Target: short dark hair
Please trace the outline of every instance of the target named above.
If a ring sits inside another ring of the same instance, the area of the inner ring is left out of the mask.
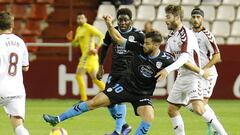
[[[203,18],[204,16],[204,11],[198,7],[197,7],[193,9],[191,13],[191,17],[192,16],[196,14],[201,15]]]
[[[130,9],[126,8],[122,8],[118,10],[117,13],[117,17],[118,19],[119,15],[128,15],[131,20],[132,18],[132,13]]]
[[[153,42],[161,43],[163,39],[161,33],[158,31],[151,31],[153,32],[149,32],[145,34],[145,38],[151,38]]]
[[[77,16],[80,15],[86,15],[84,13],[80,12],[79,13],[78,11]]]
[[[179,5],[170,5],[172,4],[168,5],[169,6],[165,7],[165,11],[166,13],[170,13],[174,15],[175,16],[180,16],[181,21],[182,20],[184,16],[184,12],[181,6]]]
[[[11,28],[12,26],[12,21],[13,17],[9,12],[3,11],[1,12],[0,13],[0,30],[7,30]]]

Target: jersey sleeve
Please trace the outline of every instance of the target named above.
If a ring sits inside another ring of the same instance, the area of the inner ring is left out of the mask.
[[[174,56],[167,52],[164,52],[164,57],[163,55],[164,61],[164,63],[163,68],[164,68],[172,64],[173,62],[174,64],[175,58],[174,60]]]
[[[138,42],[143,45],[144,43],[144,33],[141,31],[139,31]]]
[[[165,51],[171,53],[170,47],[168,43],[166,43],[165,47]]]
[[[22,41],[23,47],[23,57],[22,66],[28,66],[29,64],[29,56],[27,48],[25,43],[23,42]]]
[[[103,43],[104,46],[108,46],[112,43],[112,39],[108,31],[107,31],[104,38]]]
[[[212,33],[211,34],[208,30],[207,32],[204,32],[208,40],[206,41],[207,47],[209,51],[211,54],[215,54],[220,52],[216,42],[215,38]]]
[[[125,46],[126,50],[129,50],[135,53],[143,53],[143,45],[139,43],[140,42],[126,40]]]
[[[89,26],[89,30],[90,30],[92,35],[98,37],[98,40],[97,45],[102,45],[103,39],[104,37],[102,33],[96,28],[90,25]]]
[[[72,41],[72,45],[74,45],[74,46],[78,44],[79,44],[78,38],[79,32],[79,28],[77,28],[75,34],[74,39]]]

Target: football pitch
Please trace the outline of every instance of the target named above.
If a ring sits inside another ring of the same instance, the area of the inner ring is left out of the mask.
[[[111,132],[114,128],[114,120],[110,116],[108,110],[105,108],[101,108],[81,115],[62,122],[55,127],[63,127],[68,131],[68,135],[103,135],[107,132]],[[59,100],[55,99],[43,100],[38,100],[28,99],[26,106],[27,107],[26,114],[26,120],[25,125],[29,130],[31,135],[48,135],[52,127],[47,123],[43,122],[42,115],[44,113],[52,114],[56,115],[64,111],[73,105],[78,100]],[[229,135],[240,135],[240,100],[211,100],[210,104],[215,111],[218,117],[223,124]],[[155,111],[155,119],[149,131],[149,135],[173,135],[174,133],[170,120],[167,114],[167,102],[164,100],[153,100]],[[207,125],[202,118],[190,112],[184,108],[182,108],[181,111],[183,119],[185,123],[186,135],[206,135],[207,131]],[[8,118],[3,109],[1,107],[0,112],[0,135],[15,135],[12,129]],[[135,116],[131,105],[127,104],[128,111],[127,116],[127,122],[134,128],[130,135],[134,135],[134,132],[140,122],[140,118]]]

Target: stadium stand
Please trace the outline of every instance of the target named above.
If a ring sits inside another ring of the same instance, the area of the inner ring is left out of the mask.
[[[200,8],[205,12],[204,17],[204,19],[211,22],[214,21],[216,14],[215,8],[213,6],[209,5],[201,5]]]
[[[144,26],[144,25],[146,22],[146,20],[135,20],[133,24],[133,26],[141,30],[143,30]]]
[[[137,18],[135,19],[142,20],[149,20],[153,21],[155,18],[156,17],[155,8],[153,5],[140,5],[137,12],[139,12],[137,14]]]
[[[166,5],[160,5],[157,10],[157,15],[156,20],[164,20],[165,18],[165,9]]]
[[[198,6],[200,4],[201,0],[182,0],[182,5],[187,5],[194,6]]]
[[[214,21],[212,25],[212,30],[211,30],[213,34],[217,37],[222,37],[227,38],[230,34],[230,25],[228,21]]]
[[[158,7],[160,5],[161,1],[162,0],[142,0],[142,4],[145,5],[152,5],[156,7]]]
[[[179,5],[181,2],[181,0],[162,0],[162,4],[165,5],[172,4]]]
[[[108,14],[109,14],[113,17],[113,21],[115,19],[116,15],[116,10],[114,5],[108,4],[103,4],[105,5],[100,5],[98,9],[97,17],[95,18],[99,19],[103,19],[102,16]]]
[[[13,0],[0,0],[1,5],[2,3],[7,4],[13,3],[15,1]]]
[[[103,32],[107,31],[102,19],[102,15],[107,13],[109,13],[115,18],[117,9],[125,7],[129,8],[133,13],[133,19],[135,27],[142,29],[145,22],[151,19],[154,23],[154,27],[160,30],[166,38],[168,31],[164,27],[164,22],[165,16],[164,9],[167,4],[182,4],[185,12],[183,22],[190,28],[190,11],[197,5],[205,11],[205,27],[214,33],[219,43],[236,43],[240,37],[239,31],[240,11],[240,0],[164,0],[134,0],[132,5],[121,5],[117,8],[109,2],[102,3],[97,0],[69,0],[71,1],[63,0],[0,0],[0,10],[5,10],[10,11],[14,14],[16,19],[14,31],[22,37],[26,37],[26,42],[32,41],[37,42],[37,41],[50,42],[66,42],[65,34],[70,30],[76,28],[75,16],[77,12],[82,12],[86,14],[88,18],[88,22],[99,28]],[[57,28],[58,32],[55,32]]]
[[[217,11],[216,21],[217,20],[221,20],[228,21],[232,22],[235,18],[235,10],[233,6],[227,6],[223,5],[219,7]]]

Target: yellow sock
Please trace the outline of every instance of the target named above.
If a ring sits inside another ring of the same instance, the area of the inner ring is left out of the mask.
[[[86,87],[84,80],[82,75],[77,74],[76,77],[77,82],[79,87],[80,99],[82,101],[86,101],[87,100]]]
[[[105,83],[104,82],[99,80],[96,78],[95,77],[92,81],[98,86],[99,90],[99,91],[103,91],[105,88]]]

